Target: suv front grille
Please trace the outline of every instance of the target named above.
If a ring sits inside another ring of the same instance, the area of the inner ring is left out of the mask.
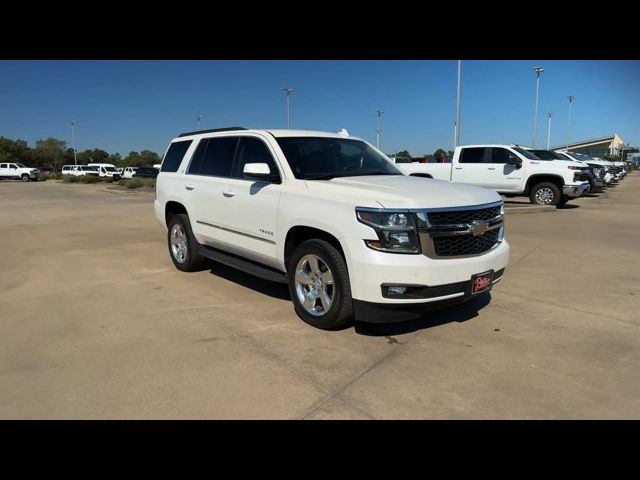
[[[487,231],[487,232],[480,236],[466,235],[438,236],[433,238],[434,248],[436,255],[440,257],[470,255],[479,255],[489,250],[494,247],[498,241],[499,233],[499,229]]]
[[[501,211],[501,207],[499,204],[498,206],[475,210],[452,211],[432,212],[428,212],[428,220],[431,225],[444,225],[465,224],[470,223],[475,220],[487,221],[499,216]]]
[[[419,232],[423,254],[432,258],[444,258],[480,255],[489,251],[501,242],[503,237],[503,224],[502,201],[480,208],[472,208],[461,210],[456,209],[436,211],[425,211],[419,214]]]

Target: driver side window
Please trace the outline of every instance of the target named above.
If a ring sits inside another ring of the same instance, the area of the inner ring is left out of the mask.
[[[510,158],[511,159],[515,160],[516,157],[515,154],[504,148],[491,148],[491,155],[489,163],[505,164],[509,163]]]
[[[236,178],[244,178],[243,171],[245,163],[266,163],[269,167],[271,173],[275,176],[280,177],[279,171],[271,154],[266,144],[257,138],[251,137],[241,137],[236,160],[234,164],[231,177]]]

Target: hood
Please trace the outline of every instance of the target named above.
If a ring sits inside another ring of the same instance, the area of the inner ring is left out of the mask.
[[[384,175],[382,176],[363,176],[335,178],[331,180],[312,180],[306,181],[307,187],[310,191],[327,196],[333,199],[340,198],[348,199],[357,206],[381,206],[385,208],[434,208],[477,205],[499,201],[502,199],[495,191],[480,187],[414,176],[396,175]]]

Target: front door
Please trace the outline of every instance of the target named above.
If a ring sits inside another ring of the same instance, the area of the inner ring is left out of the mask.
[[[490,188],[503,192],[518,191],[522,189],[522,183],[526,162],[522,161],[522,167],[519,169],[513,164],[517,157],[515,153],[505,148],[499,147],[493,147],[488,149],[486,161],[487,169],[487,178]]]

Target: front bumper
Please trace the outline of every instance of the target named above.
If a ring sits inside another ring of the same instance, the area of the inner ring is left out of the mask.
[[[590,186],[588,182],[578,185],[567,185],[563,186],[563,194],[571,198],[576,198],[581,196],[588,191]]]
[[[367,247],[362,239],[344,237],[341,241],[347,262],[350,280],[352,297],[359,301],[385,304],[399,308],[411,304],[424,304],[464,296],[464,294],[456,291],[441,291],[439,295],[428,298],[388,298],[383,296],[382,285],[417,285],[431,288],[471,281],[472,275],[491,270],[498,272],[507,266],[509,260],[510,246],[504,239],[492,249],[480,255],[466,257],[434,259],[421,254],[398,254],[375,251]]]
[[[494,272],[493,281],[490,289],[475,295],[471,295],[471,280],[450,284],[431,287],[423,289],[424,295],[431,295],[428,290],[434,290],[433,294],[449,292],[449,294],[441,297],[436,301],[424,301],[419,303],[391,304],[387,303],[371,302],[353,299],[354,315],[357,320],[369,323],[389,323],[415,320],[424,314],[466,302],[470,300],[484,296],[502,279],[505,269]],[[453,291],[458,295],[451,295]]]

